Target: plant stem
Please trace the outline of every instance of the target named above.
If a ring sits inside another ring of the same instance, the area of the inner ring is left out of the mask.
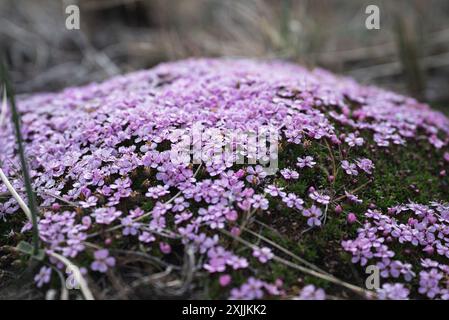
[[[1,168],[0,169],[0,180],[4,183],[11,194],[16,200],[21,208],[24,212],[30,222],[32,222],[32,217],[30,209],[28,207],[17,192],[9,181],[8,179]]]
[[[48,255],[58,260],[64,264],[73,275],[76,281],[79,285],[80,289],[86,300],[95,300],[93,295],[91,291],[88,286],[87,282],[83,276],[79,268],[69,260],[63,256],[59,254],[52,252],[47,252]]]
[[[0,61],[0,71],[1,78],[4,83],[6,94],[10,103],[12,114],[12,119],[14,126],[18,149],[18,152],[21,164],[23,177],[28,199],[28,206],[31,212],[31,217],[33,228],[33,242],[34,252],[35,256],[39,250],[39,235],[37,223],[37,208],[35,195],[32,186],[27,164],[21,131],[20,116],[16,107],[14,92],[9,80],[8,72],[4,63]]]

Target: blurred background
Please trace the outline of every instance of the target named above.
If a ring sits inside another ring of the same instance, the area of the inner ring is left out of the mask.
[[[56,91],[68,86],[78,85],[107,78],[113,75],[150,67],[162,62],[196,56],[221,56],[267,58],[280,58],[313,67],[318,66],[352,77],[363,83],[373,84],[415,97],[445,111],[449,112],[449,0],[358,0],[109,0],[0,0],[0,51],[5,53],[10,64],[17,92],[26,94],[39,91]],[[80,9],[81,30],[67,30],[65,7],[76,3]],[[380,30],[366,30],[365,21],[368,16],[365,12],[367,5],[377,5],[380,9]]]

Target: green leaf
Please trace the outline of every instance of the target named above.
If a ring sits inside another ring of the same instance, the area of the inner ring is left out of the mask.
[[[21,241],[16,248],[17,250],[21,252],[29,255],[33,255],[34,247],[29,243],[25,241]]]
[[[35,259],[41,261],[44,259],[45,255],[45,251],[41,249],[36,252],[38,253],[34,254],[35,251],[34,246],[29,243],[25,241],[21,241],[16,248],[18,251],[30,256]]]

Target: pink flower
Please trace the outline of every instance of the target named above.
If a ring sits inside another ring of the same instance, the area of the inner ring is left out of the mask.
[[[149,243],[154,241],[157,239],[150,233],[145,231],[138,237],[139,241],[143,243]]]
[[[233,227],[231,230],[231,234],[236,237],[238,237],[241,233],[241,232],[240,228],[236,227]]]
[[[269,204],[268,200],[261,195],[254,195],[250,201],[252,205],[252,207],[257,209],[259,208],[264,210],[268,209]]]
[[[160,249],[163,254],[170,254],[172,250],[170,245],[169,244],[164,242],[160,242],[159,245]]]
[[[302,210],[304,202],[301,198],[297,197],[294,193],[290,193],[286,195],[285,194],[282,198],[282,200],[286,205],[287,207],[292,208],[294,207],[299,210]]]
[[[374,165],[372,161],[370,159],[364,158],[361,158],[357,159],[356,163],[359,168],[368,174],[372,174],[372,170],[374,169]]]
[[[444,160],[447,162],[449,162],[449,152],[445,152],[443,156]]]
[[[313,200],[324,205],[326,205],[330,203],[330,196],[323,194],[322,194],[317,191],[313,191],[313,192],[309,194],[309,197]]]
[[[262,247],[264,248],[254,248],[253,251],[253,256],[257,258],[261,263],[265,263],[272,259],[274,255],[271,250],[271,249],[267,247]]]
[[[337,205],[335,208],[335,212],[336,214],[340,214],[343,210],[344,209],[340,206],[342,205]]]
[[[357,146],[362,146],[364,143],[364,139],[360,137],[357,137],[354,133],[350,133],[345,139],[345,142],[349,144],[348,145],[352,147]]]
[[[226,287],[231,283],[232,279],[232,277],[228,274],[224,274],[219,277],[219,282],[220,286],[225,287]]]
[[[357,218],[355,214],[353,213],[349,213],[347,217],[347,222],[350,224],[352,224],[357,221]]]
[[[316,162],[315,162],[313,157],[309,156],[304,157],[306,158],[302,158],[298,157],[297,160],[297,164],[296,164],[299,168],[303,168],[307,167],[312,168],[316,165]]]
[[[358,175],[358,173],[356,165],[354,164],[349,163],[347,160],[343,160],[341,163],[341,166],[345,171],[348,175]]]
[[[246,178],[246,180],[250,183],[255,184],[259,184],[262,178],[263,180],[267,175],[262,166],[258,165],[254,168],[250,166],[247,170],[248,175]]]
[[[312,207],[308,209],[303,210],[302,214],[303,216],[308,218],[307,223],[310,227],[317,227],[321,226],[321,220],[322,212],[319,208],[314,205],[312,205]]]
[[[91,269],[98,272],[105,273],[108,269],[110,267],[114,267],[116,262],[114,258],[109,256],[109,251],[106,249],[102,249],[95,251],[94,256],[95,260],[91,265]]]
[[[362,203],[363,201],[356,196],[356,195],[349,193],[345,191],[345,195],[347,199],[351,202],[358,204]]]
[[[236,210],[229,210],[226,214],[226,216],[225,214],[227,220],[232,221],[236,221],[238,218],[238,214]]]
[[[45,284],[49,283],[50,282],[52,269],[48,267],[43,266],[40,270],[38,274],[34,277],[34,281],[35,281],[38,288],[40,288]]]
[[[277,187],[274,185],[269,185],[264,189],[265,193],[269,194],[269,195],[274,197],[279,196],[285,196],[285,192],[281,191],[284,189],[281,187]]]
[[[123,214],[122,213],[121,211],[117,211],[114,207],[110,207],[108,208],[102,208],[96,209],[92,215],[95,219],[98,224],[110,224]]]
[[[299,173],[297,171],[289,169],[284,169],[280,171],[281,175],[287,180],[295,180],[299,178]]]
[[[325,292],[322,288],[317,288],[313,285],[307,285],[301,290],[300,295],[295,299],[300,300],[325,300],[326,296]]]

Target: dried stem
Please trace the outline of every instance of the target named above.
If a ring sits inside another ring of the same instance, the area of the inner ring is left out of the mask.
[[[32,215],[30,210],[27,205],[14,188],[6,176],[1,168],[0,169],[0,178],[3,183],[4,183],[11,194],[16,200],[21,208],[31,223],[32,220]]]
[[[28,170],[27,161],[26,161],[20,122],[20,116],[16,106],[13,88],[10,83],[7,71],[5,64],[1,61],[0,65],[2,79],[4,83],[7,97],[9,100],[12,113],[12,119],[14,126],[18,149],[18,154],[20,159],[24,181],[28,199],[28,206],[30,210],[33,227],[33,241],[34,252],[35,256],[39,250],[39,235],[37,223],[37,215],[38,213],[35,195],[32,187],[30,175]]]

